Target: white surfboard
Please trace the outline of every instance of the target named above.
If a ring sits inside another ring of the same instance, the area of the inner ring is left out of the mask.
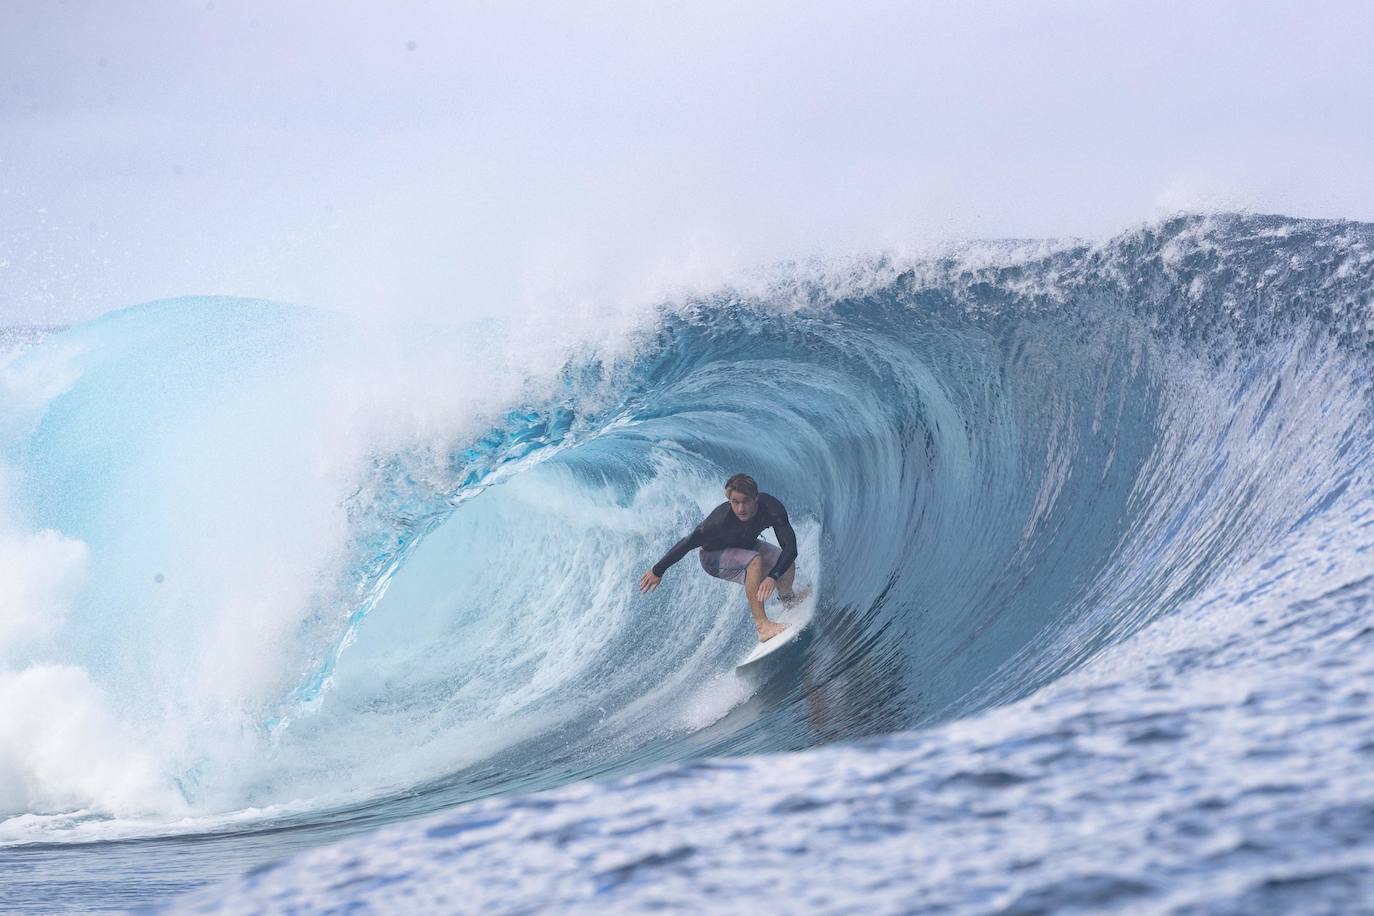
[[[746,658],[737,664],[736,671],[743,673],[793,642],[806,627],[810,623],[814,606],[815,593],[814,589],[793,608],[785,610],[774,618],[778,621],[787,625],[786,630],[763,643],[756,643]]]

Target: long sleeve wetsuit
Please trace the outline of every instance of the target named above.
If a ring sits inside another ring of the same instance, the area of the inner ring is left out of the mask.
[[[692,549],[718,550],[730,547],[751,549],[760,533],[767,528],[773,528],[782,554],[767,575],[778,581],[796,559],[797,553],[796,537],[785,508],[779,500],[766,493],[759,493],[757,512],[747,521],[738,520],[728,501],[717,507],[688,535],[675,544],[653,567],[653,573],[661,578],[667,569],[684,557]]]

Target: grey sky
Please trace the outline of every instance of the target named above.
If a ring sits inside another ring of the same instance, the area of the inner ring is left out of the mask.
[[[597,3],[65,2],[10,0],[0,10],[0,322],[64,322],[155,297],[204,293],[244,294],[370,312],[433,316],[487,314],[538,303],[638,301],[785,257],[862,252],[961,237],[1104,235],[1177,209],[1242,208],[1374,220],[1374,6],[1366,2],[1279,4],[1244,2]]]

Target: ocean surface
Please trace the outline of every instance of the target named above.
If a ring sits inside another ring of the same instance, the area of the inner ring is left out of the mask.
[[[174,912],[639,910],[999,913],[1374,913],[1374,225],[1253,215],[1180,216],[1104,242],[991,242],[953,246],[921,257],[782,266],[765,277],[628,314],[572,314],[467,327],[385,328],[291,304],[201,297],[140,304],[61,331],[0,334],[0,907],[15,912],[151,908]],[[800,536],[799,581],[818,590],[812,625],[756,676],[734,673],[754,637],[742,594],[683,561],[650,597],[637,593],[639,575],[721,498],[724,478],[743,469],[787,504]]]

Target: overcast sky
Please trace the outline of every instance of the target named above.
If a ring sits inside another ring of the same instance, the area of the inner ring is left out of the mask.
[[[637,300],[789,257],[851,254],[967,237],[1110,235],[1177,209],[1233,208],[1374,221],[1374,4],[1366,2],[803,2],[541,3],[154,2],[7,0],[0,16],[0,324],[65,322],[164,295],[227,293],[409,316],[485,315],[555,301]]]

